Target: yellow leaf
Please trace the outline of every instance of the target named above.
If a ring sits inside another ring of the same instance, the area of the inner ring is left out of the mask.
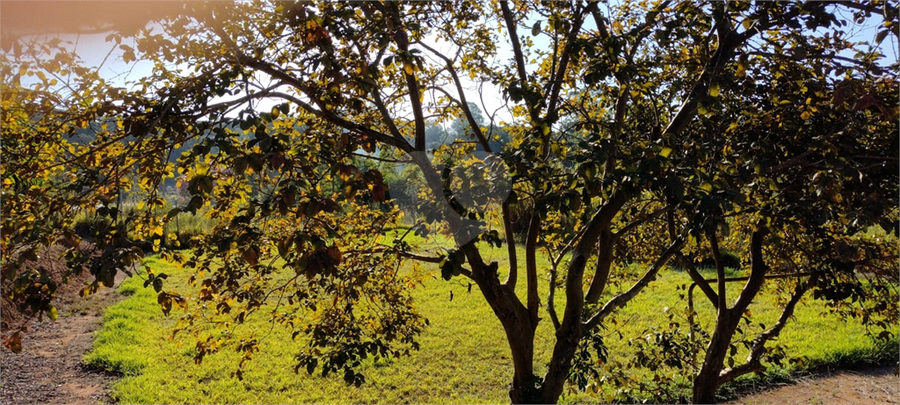
[[[414,68],[412,64],[408,61],[404,61],[403,63],[404,69],[407,75],[413,75],[414,71]]]
[[[740,125],[736,122],[734,122],[730,124],[727,130],[729,131],[727,132],[734,132],[739,126]]]
[[[672,151],[672,148],[667,147],[663,147],[658,154],[664,158],[668,158]]]
[[[613,21],[612,26],[614,32],[622,32],[623,30],[623,25],[618,21]]]
[[[805,111],[801,113],[801,119],[805,120],[809,119],[811,115],[809,112],[810,111]]]
[[[709,91],[710,96],[714,97],[718,97],[720,92],[720,88],[718,84],[712,84],[714,85],[710,86]]]

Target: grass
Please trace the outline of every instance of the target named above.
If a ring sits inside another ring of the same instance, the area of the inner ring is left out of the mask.
[[[202,235],[214,227],[215,221],[202,213],[179,212],[165,225],[161,243],[175,248],[173,238],[178,241],[178,247],[189,247],[193,237]],[[83,237],[92,237],[99,229],[103,229],[110,222],[108,218],[82,210],[77,213],[73,222],[74,231]],[[152,242],[148,240],[142,241],[135,239],[133,225],[124,226],[124,230],[130,239],[149,252],[152,248]],[[137,210],[137,205],[133,203],[125,203],[122,208],[123,212],[129,215],[134,215]],[[168,205],[155,211],[153,215],[162,216],[173,207]]]
[[[436,277],[412,292],[417,306],[431,323],[420,339],[421,349],[408,357],[365,363],[366,384],[359,388],[346,386],[339,375],[325,377],[292,372],[293,358],[301,343],[290,340],[290,332],[277,327],[262,343],[261,351],[245,369],[243,382],[231,376],[239,361],[237,354],[228,350],[209,356],[199,366],[193,363],[193,346],[190,340],[170,341],[171,329],[178,317],[177,308],[168,318],[162,315],[152,289],[143,288],[139,277],[126,280],[119,290],[127,299],[107,309],[103,327],[97,336],[94,350],[85,357],[85,363],[122,374],[123,378],[115,384],[113,395],[120,403],[508,403],[507,388],[511,379],[512,363],[502,328],[475,286],[467,293],[467,285],[456,278],[448,282],[440,279],[437,266],[432,266]],[[866,336],[861,326],[824,313],[824,304],[809,298],[799,304],[794,319],[789,323],[778,340],[790,356],[806,359],[803,366],[785,362],[783,368],[775,368],[765,377],[742,378],[735,386],[760,384],[775,376],[785,376],[804,368],[845,362],[858,356],[869,359],[884,355],[883,348]],[[626,362],[636,349],[628,341],[641,338],[651,326],[668,324],[668,314],[684,325],[683,309],[687,303],[675,286],[690,285],[690,278],[682,271],[664,270],[656,281],[611,319],[604,332],[611,362]],[[552,349],[553,340],[550,322],[543,313],[536,340],[535,360],[536,372],[543,375]],[[771,324],[778,314],[771,306],[775,295],[766,290],[751,307],[753,324]],[[565,393],[562,402],[607,402],[620,387],[600,386],[600,392]],[[189,273],[151,257],[147,262],[155,271],[170,274],[170,286],[178,285]],[[713,318],[713,309],[699,291],[695,291],[695,303],[701,324],[708,328]],[[504,269],[503,249],[485,249],[487,258],[500,261],[500,269]],[[625,372],[637,379],[649,379],[647,370],[630,369]],[[731,297],[736,295],[741,283],[730,283]],[[260,318],[253,327],[269,328]],[[546,258],[540,257],[539,267],[548,268]]]

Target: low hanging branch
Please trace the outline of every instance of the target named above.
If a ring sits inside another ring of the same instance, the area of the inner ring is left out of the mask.
[[[767,369],[761,362],[762,358],[766,351],[765,344],[770,340],[778,336],[792,315],[796,305],[804,295],[816,281],[818,277],[818,273],[814,273],[806,282],[800,281],[795,290],[776,323],[773,327],[760,334],[753,342],[749,354],[745,363],[733,368],[727,368],[721,371],[719,376],[718,383],[720,385],[724,384],[742,375]]]

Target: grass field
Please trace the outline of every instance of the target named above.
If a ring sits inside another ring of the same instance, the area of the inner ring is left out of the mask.
[[[365,363],[366,384],[359,388],[345,385],[340,375],[324,377],[292,372],[293,358],[302,342],[290,340],[290,332],[277,327],[262,343],[260,352],[245,369],[243,382],[231,376],[240,359],[234,351],[226,350],[208,357],[199,366],[193,363],[193,343],[186,339],[182,345],[167,339],[179,313],[176,308],[168,318],[162,315],[152,289],[142,287],[142,279],[127,279],[118,290],[128,298],[106,310],[103,327],[96,337],[94,350],[85,357],[86,364],[120,373],[125,376],[114,386],[113,396],[122,403],[508,403],[507,388],[511,379],[512,365],[502,328],[475,287],[467,294],[467,286],[456,279],[448,282],[440,279],[438,267],[434,265],[434,278],[412,292],[418,307],[431,323],[420,339],[421,349],[408,357]],[[808,298],[798,306],[795,317],[784,330],[778,343],[785,346],[790,357],[802,357],[806,366],[834,363],[848,364],[884,355],[883,349],[866,336],[861,326],[827,314],[821,302]],[[611,362],[625,362],[634,351],[629,339],[640,339],[650,326],[669,324],[668,313],[676,313],[675,319],[684,322],[682,314],[686,304],[676,286],[691,284],[689,277],[680,271],[664,270],[656,281],[617,314],[604,332]],[[543,314],[536,343],[536,371],[542,375],[552,347],[552,335],[550,323]],[[619,387],[600,384],[599,393],[567,391],[561,402],[608,402]],[[773,296],[764,292],[751,307],[753,323],[772,324],[778,313],[771,308]],[[145,261],[157,271],[171,274],[168,286],[177,286],[189,273],[151,257]],[[707,327],[713,316],[712,307],[697,290],[695,300],[701,323]],[[646,370],[625,370],[636,380],[648,377]],[[489,250],[499,262],[506,249]],[[784,375],[793,369],[775,368],[772,375]],[[268,324],[257,318],[253,327],[268,328]],[[730,287],[737,291],[741,283],[732,283]],[[896,341],[886,346],[896,349]],[[785,361],[784,367],[797,367]],[[758,325],[747,330],[758,331]]]

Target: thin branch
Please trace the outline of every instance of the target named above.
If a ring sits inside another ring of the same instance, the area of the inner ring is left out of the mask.
[[[675,253],[675,257],[678,262],[688,273],[695,284],[699,286],[715,308],[718,309],[718,299],[716,294],[712,289],[710,285],[699,273],[691,261],[689,260],[680,251]],[[668,231],[672,240],[676,239],[677,235],[674,218],[674,209],[667,212],[667,223]]]
[[[597,325],[615,310],[624,305],[632,299],[652,281],[656,279],[658,272],[668,261],[684,244],[685,240],[679,237],[666,249],[648,270],[641,279],[636,282],[630,289],[618,295],[609,301],[594,315],[584,323],[585,329],[591,329]]]
[[[508,31],[513,50],[514,56],[516,63],[516,68],[521,87],[526,88],[528,84],[527,74],[525,68],[526,65],[517,33],[517,27],[515,19],[509,7],[508,1],[501,1],[500,4],[502,12]],[[536,107],[529,104],[528,109],[530,117],[533,123],[537,124],[540,120]]]
[[[415,121],[415,151],[425,151],[425,124],[418,82],[416,78],[414,69],[408,70],[404,68],[404,75],[409,93],[409,100],[412,108]],[[409,44],[408,35],[404,30],[400,28],[400,10],[397,2],[390,2],[390,8],[392,16],[396,21],[394,22],[398,27],[393,34],[394,40],[400,51],[401,58],[410,60],[403,60],[409,66],[414,66],[413,60],[409,52]]]
[[[533,324],[536,324],[540,299],[538,295],[537,264],[536,260],[537,240],[540,233],[541,223],[541,219],[538,213],[533,211],[530,218],[529,225],[526,236],[525,252],[526,258],[526,288],[527,292],[526,297],[527,308]]]
[[[548,114],[554,114],[559,100],[559,95],[568,69],[568,65],[574,48],[574,43],[584,21],[584,9],[577,13],[573,22],[570,30],[566,37],[564,47],[559,59],[559,65],[551,82],[551,88],[547,110]]]
[[[446,256],[428,256],[410,252],[385,247],[383,248],[378,248],[363,250],[346,252],[346,254],[364,254],[381,253],[392,252],[407,258],[418,261],[430,263],[440,263]]]
[[[373,160],[389,163],[412,163],[412,159],[402,159],[404,160],[396,159],[392,159],[382,158],[374,156],[366,155],[355,152],[351,152],[351,155]]]
[[[613,234],[613,236],[616,240],[625,234],[629,232],[638,226],[651,220],[656,218],[665,213],[669,211],[672,208],[668,206],[657,210],[651,213],[628,224]]]
[[[551,264],[550,275],[548,286],[548,292],[546,304],[546,308],[555,330],[559,330],[561,325],[555,307],[555,298],[556,284],[558,276],[558,268],[556,264]]]
[[[475,120],[472,112],[468,105],[468,102],[464,93],[461,82],[453,65],[451,60],[436,50],[424,43],[419,43],[419,45],[431,52],[445,62],[447,71],[449,72],[459,95],[459,100],[457,103],[464,113],[468,122],[474,133],[486,152],[492,153],[488,140],[485,136],[479,125]],[[453,98],[448,95],[448,98]]]
[[[717,292],[718,302],[717,309],[722,310],[727,309],[726,298],[726,283],[724,271],[724,264],[719,250],[718,239],[715,229],[707,231],[707,238],[709,241],[711,248],[711,255],[713,256],[716,268],[717,278],[717,286],[718,290]]]
[[[507,277],[503,284],[507,286],[511,291],[515,291],[518,276],[517,253],[515,240],[512,226],[511,209],[508,202],[504,201],[501,207],[502,209],[503,223],[508,253],[509,267]]]
[[[718,386],[726,383],[742,375],[766,369],[761,363],[762,356],[765,352],[765,344],[770,340],[778,336],[785,325],[792,316],[796,305],[805,293],[815,282],[818,276],[818,272],[811,276],[807,282],[800,282],[785,307],[776,323],[773,327],[762,333],[753,341],[750,351],[745,364],[732,368],[728,368],[721,371],[718,378]]]

